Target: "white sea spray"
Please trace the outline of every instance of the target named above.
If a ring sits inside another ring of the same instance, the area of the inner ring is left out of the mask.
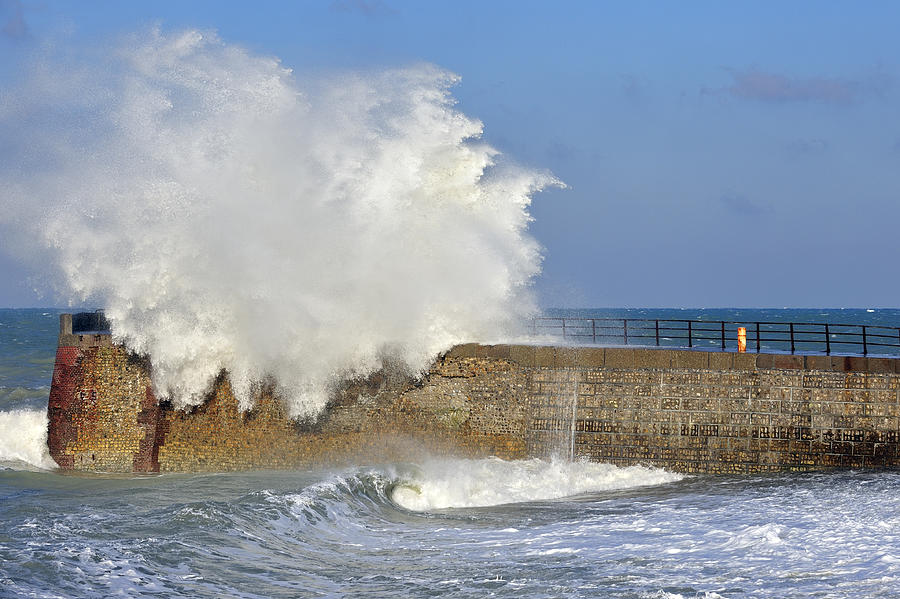
[[[57,466],[49,454],[47,444],[47,416],[45,410],[23,409],[0,411],[0,464],[11,464],[17,467],[23,465],[45,469],[51,469]]]
[[[117,339],[152,359],[156,392],[181,407],[199,403],[222,368],[227,370],[242,406],[249,407],[255,382],[273,380],[294,416],[314,416],[325,406],[329,387],[342,377],[366,375],[389,357],[415,372],[455,343],[500,337],[536,308],[528,285],[541,266],[540,248],[527,231],[531,194],[557,182],[551,176],[511,165],[480,139],[483,125],[455,108],[450,89],[459,78],[428,63],[400,69],[299,78],[280,62],[222,42],[215,34],[191,30],[172,34],[154,30],[130,36],[109,48],[44,50],[18,85],[0,94],[0,131],[4,137],[0,226],[21,250],[58,268],[61,293],[73,302],[105,306]]]

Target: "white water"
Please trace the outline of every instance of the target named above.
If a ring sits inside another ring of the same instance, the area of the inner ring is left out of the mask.
[[[641,466],[624,467],[583,461],[543,460],[535,459],[510,461],[492,458],[476,460],[435,460],[426,462],[411,473],[406,473],[392,492],[392,499],[401,506],[414,511],[425,511],[450,508],[481,507],[523,502],[547,500],[595,492],[661,484],[681,480],[683,475]]]
[[[47,430],[48,422],[45,410],[14,409],[7,411],[0,411],[0,467],[13,467],[19,470],[22,466],[49,469],[56,468],[56,464],[50,456],[47,445]]]
[[[251,405],[255,383],[274,379],[294,415],[311,417],[324,407],[329,386],[342,377],[368,374],[390,358],[414,372],[425,367],[436,353],[456,343],[500,337],[535,308],[528,286],[540,267],[540,248],[527,232],[531,194],[556,180],[509,164],[481,140],[482,124],[457,110],[449,90],[459,78],[432,65],[300,80],[275,58],[258,56],[195,30],[168,35],[154,30],[106,48],[48,50],[23,72],[30,73],[17,88],[0,93],[0,134],[7,145],[0,171],[0,223],[21,252],[59,267],[62,294],[75,302],[105,306],[116,336],[135,351],[151,355],[156,391],[180,407],[199,403],[220,369],[227,369],[243,407]]]

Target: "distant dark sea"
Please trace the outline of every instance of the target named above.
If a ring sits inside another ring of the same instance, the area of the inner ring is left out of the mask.
[[[424,454],[413,463],[329,470],[150,476],[96,476],[59,474],[45,453],[46,404],[55,351],[59,310],[0,310],[0,597],[442,597],[793,598],[900,597],[900,473],[889,471],[753,476],[685,476],[654,469],[575,462],[462,460]],[[548,311],[548,315],[573,317],[825,322],[900,326],[900,310],[601,309]]]
[[[798,322],[863,325],[900,327],[900,309],[872,309],[768,308],[762,309],[740,308],[605,308],[579,309],[546,309],[544,315],[554,317],[589,318],[612,318],[722,321],[737,322]]]

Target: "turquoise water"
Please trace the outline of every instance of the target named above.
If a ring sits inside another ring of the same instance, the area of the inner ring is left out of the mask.
[[[413,463],[330,470],[158,476],[87,476],[56,473],[41,454],[40,443],[58,324],[56,310],[0,310],[0,559],[0,597],[97,597],[120,596],[198,597],[619,597],[623,598],[752,597],[900,597],[900,473],[850,471],[800,475],[686,477],[658,470],[583,463],[452,459],[424,454]],[[821,316],[855,323],[864,318],[897,327],[898,311],[815,311]],[[671,317],[671,311],[628,311],[629,318]],[[806,319],[795,311],[773,311],[765,318]],[[695,314],[716,320],[725,317],[705,309]]]

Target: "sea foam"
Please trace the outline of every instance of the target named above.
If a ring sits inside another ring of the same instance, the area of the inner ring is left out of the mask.
[[[481,507],[513,503],[548,500],[583,494],[674,482],[682,479],[684,475],[642,466],[619,467],[612,465],[584,461],[544,460],[536,459],[507,461],[496,458],[474,460],[456,459],[437,459],[426,462],[399,477],[390,497],[400,506],[415,511],[455,508]]]
[[[47,418],[46,411],[27,409],[14,409],[7,411],[0,411],[0,467],[12,467],[16,469],[21,469],[22,465],[43,469],[57,468],[49,454],[47,444]]]
[[[557,182],[552,176],[514,166],[481,140],[482,124],[458,111],[450,90],[459,77],[427,63],[394,70],[299,77],[276,60],[222,42],[215,34],[191,30],[172,34],[155,30],[130,36],[108,48],[45,48],[18,85],[0,94],[1,177],[0,225],[21,251],[57,267],[61,293],[72,301],[106,307],[116,339],[152,359],[155,391],[181,408],[201,402],[216,374],[226,368],[242,407],[251,405],[256,382],[273,382],[295,416],[312,417],[325,406],[330,387],[341,378],[369,374],[389,359],[416,373],[454,343],[499,338],[536,309],[528,284],[540,268],[540,248],[527,231],[531,194]]]

